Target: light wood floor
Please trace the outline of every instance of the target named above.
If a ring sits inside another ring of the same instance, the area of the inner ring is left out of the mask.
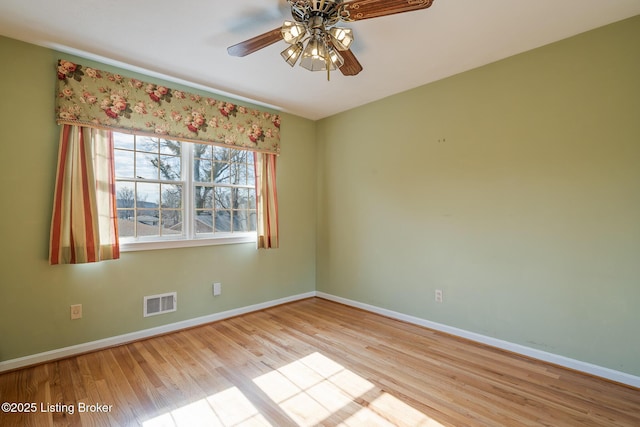
[[[313,298],[159,337],[0,375],[0,402],[36,403],[35,414],[0,413],[0,426],[61,426],[65,425],[146,426],[326,425],[370,426],[383,425],[414,426],[640,426],[640,390],[602,380],[321,299]]]

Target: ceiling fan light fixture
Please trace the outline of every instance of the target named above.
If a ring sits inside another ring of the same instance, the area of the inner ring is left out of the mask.
[[[350,28],[334,27],[328,31],[332,39],[332,42],[336,48],[343,51],[349,49],[351,44],[354,41],[353,32]]]
[[[332,47],[329,47],[328,51],[328,55],[330,64],[330,68],[331,70],[338,69],[344,65],[344,59],[337,50]]]
[[[302,54],[300,65],[304,68],[311,71],[321,71],[326,70],[327,56],[327,47],[325,41],[317,34],[311,37],[303,51]]]
[[[292,67],[295,65],[303,50],[303,44],[300,42],[292,45],[288,47],[283,51],[282,50],[281,55],[286,62]]]
[[[297,22],[285,21],[282,27],[281,31],[284,41],[292,45],[298,43],[306,34],[306,30],[305,26]]]

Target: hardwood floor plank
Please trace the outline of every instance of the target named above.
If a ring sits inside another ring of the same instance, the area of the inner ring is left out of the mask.
[[[75,411],[39,411],[30,414],[0,412],[0,426],[150,426],[233,425],[288,426],[308,425],[343,426],[630,426],[640,426],[640,390],[427,329],[317,298],[312,298],[178,332],[0,375],[0,401],[74,405]],[[112,410],[94,412],[77,410],[95,404],[111,405]]]
[[[76,410],[65,410],[63,405],[71,405],[77,401],[74,389],[73,379],[71,375],[71,366],[73,359],[65,359],[54,363],[54,381],[50,383],[52,402],[45,402],[45,405],[49,404],[55,406],[51,411],[54,425],[66,426],[77,425],[80,423],[80,417]],[[62,405],[62,410],[57,410],[56,405]]]

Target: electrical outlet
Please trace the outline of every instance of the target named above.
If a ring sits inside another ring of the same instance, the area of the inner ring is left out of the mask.
[[[82,304],[76,304],[70,306],[71,319],[74,320],[82,318]]]
[[[436,289],[435,292],[435,301],[439,303],[442,303],[443,301],[443,294],[442,290]]]
[[[221,295],[222,290],[221,287],[221,283],[217,282],[213,284],[213,294],[214,296],[218,296]]]

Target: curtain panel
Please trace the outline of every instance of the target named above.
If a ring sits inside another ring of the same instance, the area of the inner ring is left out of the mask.
[[[257,245],[258,249],[275,249],[279,247],[278,205],[277,199],[276,180],[276,155],[265,153],[255,153],[254,158],[256,185],[257,231]]]
[[[163,86],[88,67],[65,60],[59,60],[57,68],[57,92],[56,115],[58,122],[99,128],[114,129],[152,136],[162,136],[185,141],[207,143],[276,154],[280,153],[280,115],[249,108],[240,105]]]
[[[117,235],[117,223],[113,155],[113,140],[111,131],[68,125],[64,125],[61,130],[50,239],[50,249],[49,258],[50,264],[71,264],[86,263],[119,258],[120,253]]]

